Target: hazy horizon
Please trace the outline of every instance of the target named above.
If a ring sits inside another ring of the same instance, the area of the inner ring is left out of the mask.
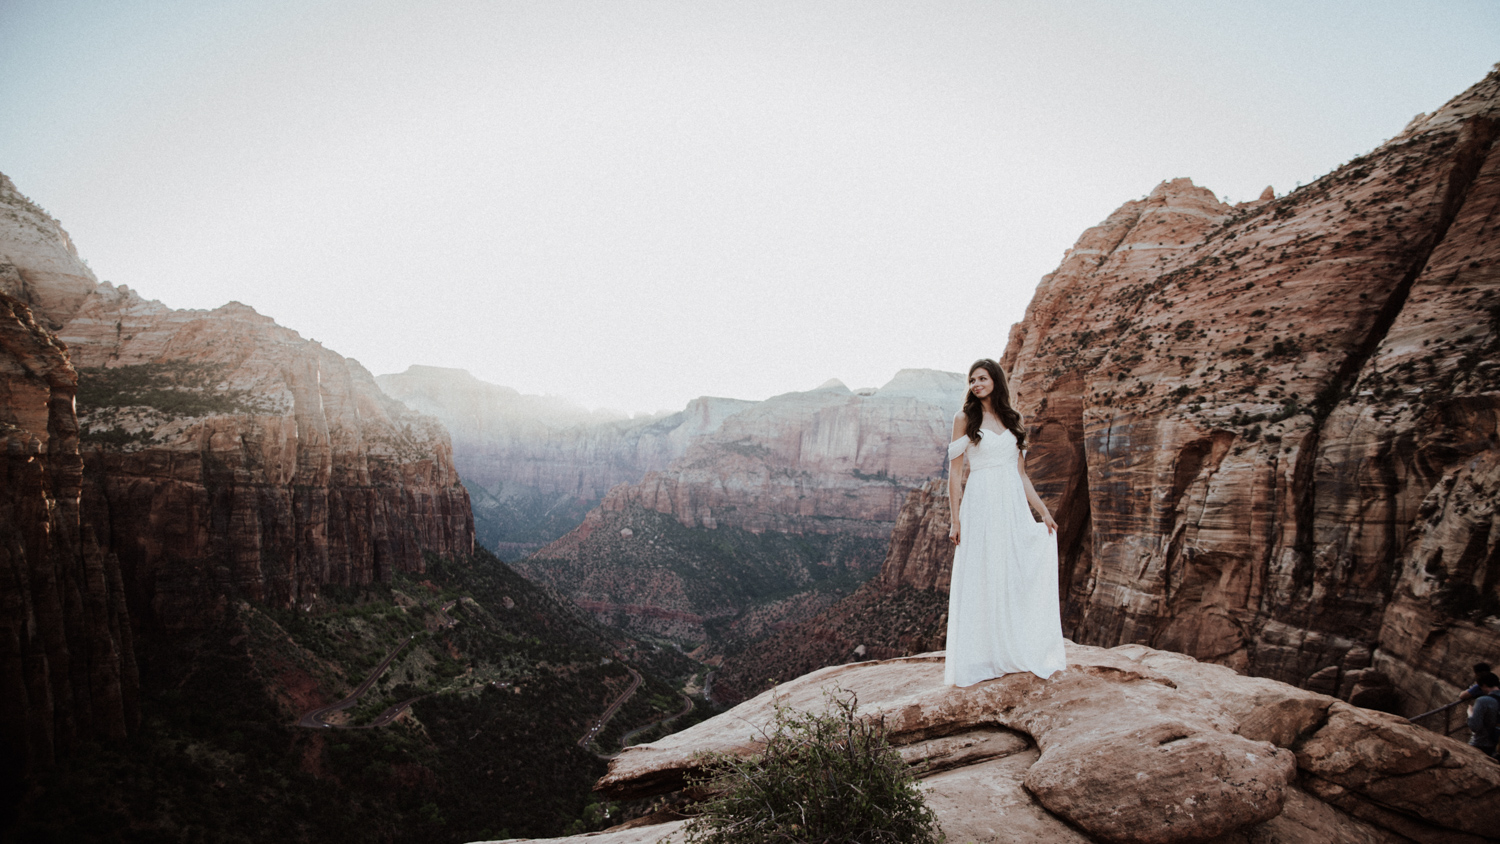
[[[693,396],[677,408],[663,408],[653,411],[629,411],[606,407],[588,407],[565,395],[529,393],[517,391],[519,397],[557,400],[575,407],[585,414],[615,418],[657,418],[681,411],[690,402],[699,399],[722,399],[742,401],[763,401],[787,394],[809,392],[827,387],[836,382],[853,392],[861,392],[869,390],[881,390],[889,386],[902,371],[937,372],[962,376],[958,371],[907,367],[894,373],[888,378],[877,384],[848,384],[837,378],[828,378],[816,385],[792,387],[757,399],[749,399],[705,393]],[[413,368],[427,368],[461,372],[487,385],[513,389],[510,385],[494,384],[459,367],[434,367],[426,364],[414,363],[400,373],[373,373],[377,378],[407,374]]]
[[[1282,194],[1370,150],[1482,78],[1500,55],[1500,3],[1269,3],[1235,7],[1177,2],[1123,4],[529,2],[355,3],[350,0],[206,4],[174,0],[82,6],[20,0],[0,7],[0,172],[62,223],[99,277],[176,308],[213,308],[235,299],[383,375],[417,364],[463,369],[486,382],[627,413],[675,411],[700,394],[757,400],[838,379],[853,389],[882,386],[903,367],[959,371],[976,357],[998,357],[1038,283],[1082,232],[1164,180],[1186,176],[1231,202],[1253,199],[1269,184]]]

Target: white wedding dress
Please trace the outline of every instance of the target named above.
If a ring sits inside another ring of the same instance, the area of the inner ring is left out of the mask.
[[[966,453],[970,471],[960,508],[960,543],[956,549],[951,582],[944,680],[947,685],[967,686],[1010,673],[1028,671],[1044,679],[1065,668],[1066,660],[1060,621],[1056,537],[1032,516],[1018,469],[1019,450],[1013,432],[982,429],[979,445],[964,437],[949,444],[949,460]]]

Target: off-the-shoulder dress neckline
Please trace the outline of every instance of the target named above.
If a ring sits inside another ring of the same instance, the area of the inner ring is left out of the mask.
[[[982,427],[978,430],[982,433],[990,433],[999,436],[1006,432],[1004,431],[998,431],[988,428]],[[969,438],[966,436],[962,436],[950,442],[950,447],[955,444],[966,441]]]

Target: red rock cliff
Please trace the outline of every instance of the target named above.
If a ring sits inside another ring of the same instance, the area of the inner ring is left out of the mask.
[[[639,484],[613,489],[602,504],[603,510],[620,510],[632,504],[671,514],[686,526],[712,528],[720,525],[795,533],[847,532],[871,536],[887,535],[908,491],[942,470],[943,450],[962,395],[962,375],[926,370],[904,370],[880,390],[854,392],[835,381],[816,390],[773,397],[729,416],[716,431],[692,441],[683,455],[664,470],[648,474]]]
[[[930,481],[909,493],[898,516],[881,571],[875,582],[882,591],[889,592],[903,586],[919,589],[934,589],[946,593],[951,585],[952,565],[955,549],[947,535],[951,522],[946,479]]]
[[[285,606],[312,594],[322,585],[370,582],[398,570],[421,570],[423,549],[451,555],[472,551],[473,530],[467,495],[453,468],[451,448],[441,425],[385,396],[365,369],[236,302],[211,311],[175,310],[93,279],[56,222],[21,196],[8,180],[0,182],[0,201],[9,213],[0,223],[0,288],[29,303],[66,344],[78,372],[84,479],[83,505],[110,552],[118,556],[134,622],[173,628],[194,626],[216,615],[230,593]]]
[[[1230,207],[1185,179],[1166,182],[1083,235],[1056,271],[1043,279],[1023,321],[1013,329],[1003,362],[1035,438],[1030,474],[1060,520],[1066,631],[1081,643],[1147,643],[1315,689],[1346,694],[1383,672],[1412,711],[1453,698],[1473,661],[1500,653],[1500,531],[1495,530],[1496,489],[1500,487],[1500,239],[1494,230],[1500,215],[1500,76],[1498,71],[1385,145],[1289,195]]]
[[[47,767],[82,737],[122,737],[138,721],[136,668],[118,561],[100,545],[82,514],[82,468],[73,403],[77,379],[63,346],[32,318],[29,308],[16,299],[0,292],[0,489],[0,700],[0,771],[7,775]]]

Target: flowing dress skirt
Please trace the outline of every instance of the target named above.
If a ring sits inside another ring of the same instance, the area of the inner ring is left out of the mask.
[[[1012,433],[983,430],[980,444],[965,446],[971,469],[960,507],[960,539],[953,566],[947,634],[945,684],[966,686],[1010,673],[1028,671],[1044,679],[1065,667],[1066,659],[1060,621],[1056,537],[1032,516],[1017,467],[1018,450]]]

